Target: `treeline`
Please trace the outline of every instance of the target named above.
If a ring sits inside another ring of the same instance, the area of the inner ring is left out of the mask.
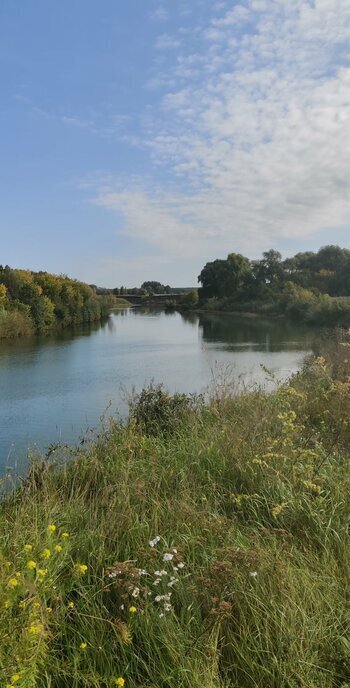
[[[126,296],[128,295],[149,297],[158,294],[173,294],[182,290],[174,289],[169,286],[153,280],[154,281],[146,281],[142,283],[141,287],[135,287],[129,288],[124,286],[112,288],[111,289],[107,288],[99,287],[95,285],[90,285],[98,295],[103,295]]]
[[[58,276],[41,271],[36,273],[29,270],[12,269],[8,266],[0,266],[0,338],[41,333],[47,333],[53,330],[77,324],[96,321],[108,315],[113,299],[99,296],[95,292],[89,285],[69,278],[65,276]]]
[[[317,252],[301,252],[290,258],[283,260],[281,254],[273,249],[263,253],[262,260],[250,260],[240,254],[232,253],[225,258],[206,263],[198,278],[202,286],[199,290],[201,306],[209,310],[246,310],[265,313],[278,314],[282,313],[309,322],[325,324],[348,324],[350,320],[350,250],[331,245],[323,247]]]

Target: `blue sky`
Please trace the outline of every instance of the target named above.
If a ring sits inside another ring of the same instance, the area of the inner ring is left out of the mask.
[[[102,286],[137,285],[150,278],[176,285],[192,285],[205,262],[236,250],[254,258],[272,246],[287,254],[334,242],[349,247],[350,185],[350,0],[192,0],[186,3],[181,0],[60,0],[59,4],[42,0],[2,0],[0,7],[0,76],[1,82],[0,211],[1,263],[67,274]]]

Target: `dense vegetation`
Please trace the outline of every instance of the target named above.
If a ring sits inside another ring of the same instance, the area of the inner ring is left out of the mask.
[[[310,252],[297,253],[294,257],[283,260],[279,252],[272,250],[263,253],[263,260],[253,261],[239,254],[232,253],[224,260],[216,260],[205,265],[198,278],[202,286],[200,290],[201,306],[213,310],[231,310],[252,311],[269,314],[283,314],[309,322],[323,324],[350,324],[350,250],[334,246],[325,246],[316,253]]]
[[[60,327],[99,320],[107,315],[112,304],[110,298],[97,296],[93,289],[88,285],[64,276],[58,276],[44,272],[33,272],[29,270],[21,270],[0,266],[0,338],[37,333],[46,333]]]
[[[308,364],[301,373],[269,395],[259,389],[235,395],[227,388],[216,389],[208,404],[197,398],[171,397],[158,387],[145,390],[132,406],[129,423],[123,428],[112,422],[89,449],[63,453],[63,462],[34,462],[27,479],[11,494],[6,483],[0,509],[0,659],[1,685],[23,688],[108,688],[115,685],[134,688],[348,688],[350,681],[350,554],[349,549],[350,343],[344,338]]]

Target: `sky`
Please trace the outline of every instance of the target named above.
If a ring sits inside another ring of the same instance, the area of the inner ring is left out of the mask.
[[[275,247],[285,256],[331,243],[350,248],[350,0],[97,0],[0,0],[0,262],[11,266],[64,274],[105,287],[134,286],[153,279],[175,286],[194,286],[204,263],[237,251],[255,259],[264,251]]]

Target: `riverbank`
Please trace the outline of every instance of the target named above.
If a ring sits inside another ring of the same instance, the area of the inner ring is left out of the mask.
[[[268,299],[246,300],[243,296],[241,301],[230,297],[218,298],[216,297],[201,299],[193,309],[199,312],[218,313],[228,313],[238,315],[287,319],[293,322],[304,323],[308,325],[335,327],[349,327],[350,321],[350,296],[330,296],[326,294],[318,294],[288,282],[283,290],[270,294]],[[184,310],[190,307],[183,303]]]
[[[113,307],[123,306],[127,303],[111,294],[100,296],[90,285],[71,279],[64,275],[58,276],[43,271],[37,272],[29,270],[13,269],[8,266],[0,266],[0,339],[8,339],[36,334],[50,334],[69,327],[87,323],[99,322],[106,318]]]
[[[347,683],[350,673],[349,632],[349,540],[348,536],[350,473],[348,457],[350,437],[349,342],[342,338],[285,385],[268,395],[259,390],[231,397],[228,389],[205,405],[200,398],[167,395],[159,388],[151,388],[134,402],[126,427],[111,422],[88,449],[67,452],[64,465],[49,461],[35,463],[18,491],[4,497],[0,509],[1,577],[0,663],[5,684],[29,687],[99,686],[210,688],[269,686],[281,688],[339,687]]]

